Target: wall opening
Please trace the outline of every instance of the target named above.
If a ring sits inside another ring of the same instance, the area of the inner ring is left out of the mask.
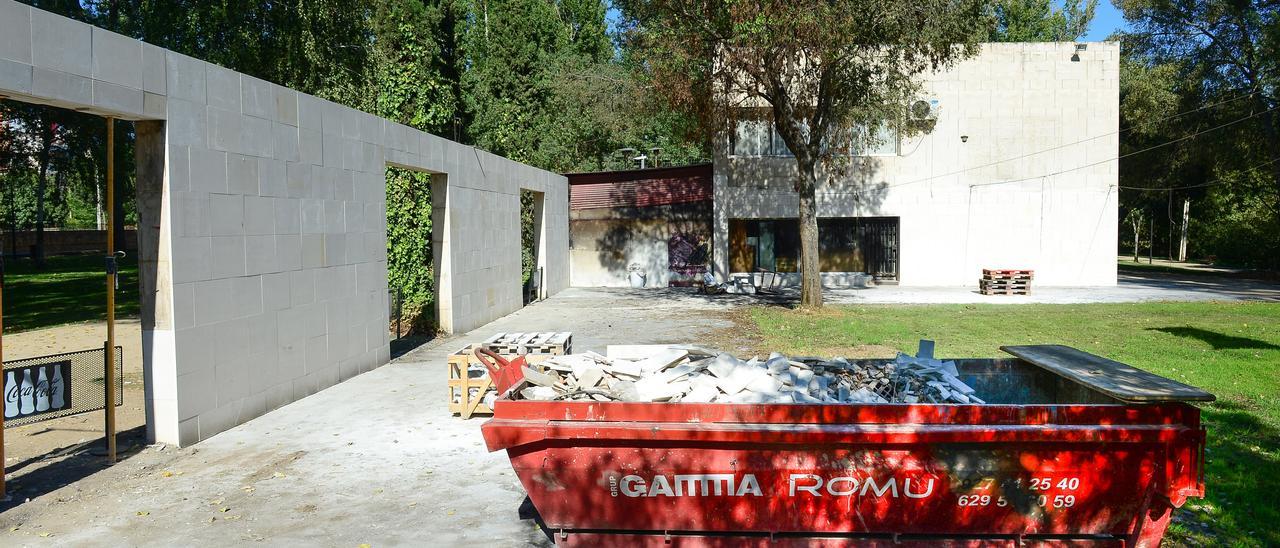
[[[390,306],[389,327],[393,356],[397,356],[435,337],[441,328],[439,273],[436,267],[439,250],[443,243],[437,239],[433,227],[437,217],[435,210],[437,199],[435,178],[442,176],[388,166],[386,176],[387,256],[388,300]]]
[[[521,255],[522,274],[521,283],[524,305],[544,298],[546,294],[544,281],[545,267],[544,239],[545,235],[543,219],[544,193],[520,189]]]
[[[6,459],[41,468],[46,455],[103,445],[104,366],[106,333],[106,238],[107,118],[58,107],[0,99],[0,224],[5,276],[3,357],[10,369],[0,379],[4,383],[6,424],[18,424],[27,407],[53,418],[6,429]],[[118,348],[116,424],[118,454],[147,443],[151,421],[149,398],[152,381],[144,334],[156,324],[155,268],[164,155],[148,151],[156,141],[163,145],[163,122],[114,121],[115,204],[115,249],[125,253],[117,262],[115,343]],[[18,371],[17,365],[43,363],[34,369]],[[68,477],[80,472],[66,469]]]

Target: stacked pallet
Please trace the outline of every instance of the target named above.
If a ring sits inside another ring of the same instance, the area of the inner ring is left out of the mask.
[[[985,295],[1026,295],[1030,293],[1030,284],[1033,278],[1033,270],[1001,269],[983,269],[983,276],[980,280],[980,292]]]
[[[496,353],[501,354],[523,355],[527,354],[536,355],[562,355],[568,353],[571,346],[572,332],[531,332],[529,333],[499,333],[482,342],[481,345]]]
[[[568,354],[571,350],[571,332],[547,333],[499,333],[481,343],[469,344],[448,356],[448,404],[450,412],[466,419],[475,414],[492,414],[492,402],[498,395],[486,368],[475,356],[475,348],[482,347],[491,350],[507,359],[512,359],[519,355],[525,355],[527,363],[536,364],[552,356]]]

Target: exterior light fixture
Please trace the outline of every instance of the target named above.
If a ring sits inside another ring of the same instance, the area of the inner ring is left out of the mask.
[[[967,136],[969,135],[962,135],[960,138],[962,142],[963,143],[967,143],[969,137]]]

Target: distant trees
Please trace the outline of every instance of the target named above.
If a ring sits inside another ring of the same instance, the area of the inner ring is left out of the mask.
[[[996,21],[988,39],[993,42],[1022,42],[1075,41],[1086,33],[1095,13],[1098,0],[1066,0],[1060,3],[1062,9],[1054,8],[1057,3],[1050,0],[996,0],[992,7]]]
[[[1158,151],[1134,155],[1120,163],[1122,186],[1173,190],[1129,190],[1122,193],[1122,207],[1147,209],[1161,221],[1180,222],[1183,198],[1192,200],[1191,255],[1212,256],[1232,264],[1280,269],[1280,94],[1280,5],[1273,2],[1209,0],[1190,1],[1122,0],[1117,2],[1131,28],[1120,36],[1124,57],[1121,74],[1121,125],[1130,129],[1121,135],[1122,154],[1165,144]]]

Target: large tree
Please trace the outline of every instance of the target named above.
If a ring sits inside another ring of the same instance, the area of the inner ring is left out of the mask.
[[[633,39],[644,48],[653,85],[676,107],[694,115],[709,136],[724,136],[742,119],[768,119],[795,157],[794,189],[797,193],[801,248],[801,305],[821,307],[816,189],[850,162],[850,151],[873,144],[876,132],[855,130],[886,124],[906,135],[928,128],[908,121],[910,105],[921,94],[924,77],[976,53],[991,27],[988,3],[976,0],[924,0],[912,2],[869,0],[734,1],[628,0],[620,3],[632,24]]]

